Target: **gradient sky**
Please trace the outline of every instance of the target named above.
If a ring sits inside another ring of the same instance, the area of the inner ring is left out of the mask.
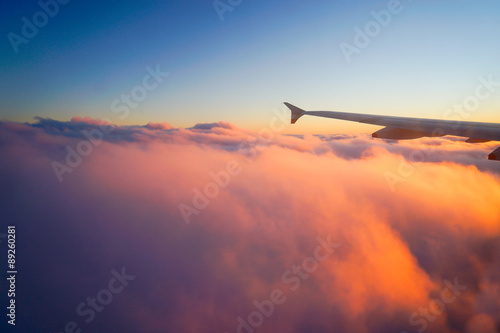
[[[409,141],[377,140],[366,134],[380,127],[308,116],[276,133],[276,112],[285,111],[287,124],[290,118],[284,100],[307,110],[329,110],[444,119],[451,109],[477,95],[482,80],[492,80],[490,92],[467,116],[453,113],[455,119],[500,122],[500,0],[402,0],[397,13],[348,62],[339,46],[355,43],[357,31],[375,25],[373,13],[387,13],[389,1],[278,1],[244,0],[221,18],[212,1],[69,1],[15,51],[9,40],[44,15],[39,4],[64,0],[7,1],[0,13],[0,26],[4,37],[0,46],[0,222],[0,255],[7,255],[6,224],[17,226],[16,327],[6,322],[7,297],[0,297],[1,316],[0,332],[90,332],[153,333],[176,332],[315,333],[334,332],[357,333],[401,332],[452,333],[499,333],[500,324],[500,163],[486,159],[499,142],[469,144],[462,138],[423,138]],[[145,85],[152,89],[126,115],[122,98]],[[286,303],[271,301],[274,313],[259,309],[275,290],[284,294]],[[118,270],[135,277],[120,289],[112,288]],[[153,67],[168,74],[156,88],[148,76]],[[93,307],[94,319],[81,314],[81,304],[89,310],[93,298],[106,307]],[[0,290],[11,288],[4,265],[0,272]],[[250,322],[257,314],[263,321],[243,331],[241,320]],[[325,241],[340,245],[330,251]],[[317,257],[321,246],[329,255]]]
[[[498,41],[500,1],[437,1],[431,0],[401,1],[402,13],[393,16],[391,22],[348,64],[339,46],[343,42],[353,44],[356,26],[363,29],[373,18],[370,12],[387,9],[388,1],[243,1],[221,21],[211,1],[72,1],[59,7],[59,11],[28,43],[20,45],[16,54],[7,36],[10,31],[21,36],[22,16],[31,20],[40,7],[34,0],[20,2],[9,0],[0,14],[0,22],[4,37],[0,46],[1,71],[0,92],[0,120],[31,121],[36,115],[66,121],[75,116],[99,118],[123,125],[166,122],[178,127],[188,127],[200,122],[226,121],[245,128],[258,129],[268,124],[274,110],[283,108],[282,102],[287,101],[309,110],[331,110],[424,117],[442,119],[445,111],[474,93],[479,77],[491,75],[500,82],[500,45]],[[158,66],[170,75],[123,120],[110,110],[112,102],[139,84],[147,73],[145,68]],[[369,132],[373,127],[323,119],[303,119],[298,127],[288,128],[288,132],[334,133]],[[500,121],[498,113],[500,94],[496,93],[480,105],[467,120]]]

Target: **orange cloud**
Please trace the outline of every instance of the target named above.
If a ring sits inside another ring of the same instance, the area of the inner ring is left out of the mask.
[[[29,199],[27,211],[42,207],[44,220],[36,223],[64,225],[66,235],[79,235],[92,245],[88,254],[106,268],[124,262],[137,271],[136,290],[132,286],[109,319],[123,318],[130,327],[142,327],[143,331],[189,330],[238,332],[240,316],[250,325],[256,302],[268,301],[273,290],[282,290],[287,301],[275,305],[272,315],[263,317],[258,332],[313,331],[373,332],[380,331],[416,331],[423,326],[422,308],[431,311],[425,322],[425,332],[476,332],[479,326],[485,330],[498,329],[500,306],[497,299],[486,296],[499,291],[500,253],[497,245],[500,237],[500,180],[494,166],[485,166],[471,158],[485,149],[446,139],[420,140],[414,143],[397,144],[371,140],[365,136],[298,137],[275,134],[267,141],[256,133],[223,123],[199,125],[188,129],[129,127],[115,129],[59,183],[51,167],[52,160],[64,161],[66,144],[75,147],[85,138],[76,131],[50,131],[42,127],[1,126],[0,137],[12,164],[1,166],[2,174],[26,193],[35,193]],[[304,272],[303,263],[313,257],[319,238],[329,237],[341,245],[310,273]],[[467,287],[437,314],[432,304],[440,300],[448,282],[455,279]],[[80,244],[75,248],[66,244],[71,257],[60,260],[68,275],[78,282],[82,280],[72,266]],[[409,161],[409,152],[422,151],[425,155],[427,147],[433,147],[432,155],[421,161]],[[187,225],[179,207],[180,203],[192,207],[191,223]],[[392,189],[386,176],[389,172],[402,178]],[[241,171],[232,175],[226,170],[232,160]],[[43,288],[49,288],[60,280],[43,280]],[[50,123],[51,129],[70,125]],[[39,260],[51,255],[42,249]],[[37,195],[41,188],[47,189],[43,197]],[[19,199],[10,205],[27,205]],[[295,289],[290,276],[300,282]],[[42,135],[52,140],[39,140]],[[204,204],[196,205],[195,198]]]

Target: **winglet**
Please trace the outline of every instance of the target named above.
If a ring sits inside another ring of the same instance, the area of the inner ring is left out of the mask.
[[[283,103],[291,110],[291,124],[295,124],[298,119],[307,112],[297,107],[286,102]]]

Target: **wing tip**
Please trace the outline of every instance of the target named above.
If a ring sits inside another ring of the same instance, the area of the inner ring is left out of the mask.
[[[307,112],[287,102],[284,102],[285,106],[286,106],[290,109],[291,113],[291,124],[295,124],[300,117],[306,113]]]

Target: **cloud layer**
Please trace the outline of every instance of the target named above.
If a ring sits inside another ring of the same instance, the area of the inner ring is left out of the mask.
[[[255,133],[226,123],[200,124],[188,129],[173,128],[166,123],[123,127],[88,118],[75,118],[67,122],[38,118],[36,124],[0,123],[1,179],[1,203],[4,222],[17,225],[20,267],[18,324],[28,330],[63,332],[68,322],[75,322],[82,331],[163,332],[397,332],[496,332],[500,327],[500,163],[484,160],[495,144],[470,145],[453,138],[427,139],[397,143],[371,139],[367,136],[286,136],[267,129]],[[99,293],[122,267],[135,278],[87,323],[76,307]]]

